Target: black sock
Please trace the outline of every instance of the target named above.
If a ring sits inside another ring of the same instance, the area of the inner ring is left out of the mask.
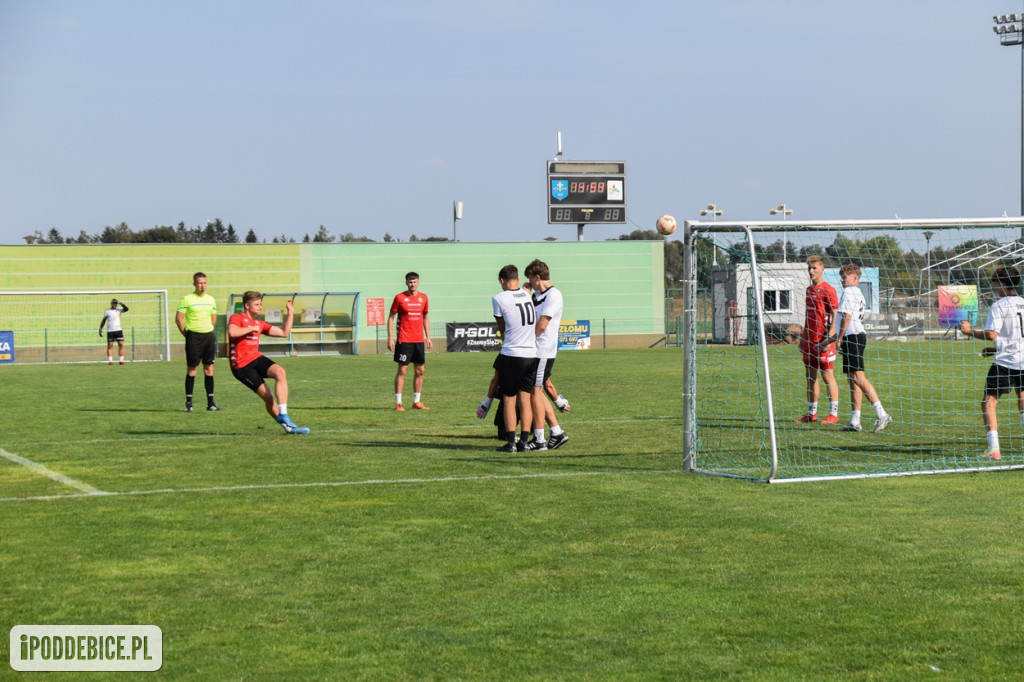
[[[195,380],[195,376],[186,376],[185,386],[186,400],[187,402],[191,403],[193,394]]]
[[[204,379],[205,387],[209,404],[212,404],[214,401],[214,377],[209,375],[204,375]]]

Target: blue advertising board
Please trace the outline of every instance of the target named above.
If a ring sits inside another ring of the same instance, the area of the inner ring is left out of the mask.
[[[591,342],[591,329],[589,320],[562,320],[559,327],[558,346],[558,350],[579,349],[589,349]]]
[[[0,331],[0,364],[7,364],[14,363],[15,359],[14,346],[14,331]]]

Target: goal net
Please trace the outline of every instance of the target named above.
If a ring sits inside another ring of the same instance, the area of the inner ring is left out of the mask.
[[[998,298],[991,278],[997,268],[1011,265],[1024,273],[1024,218],[995,219],[780,223],[685,223],[684,442],[685,468],[695,472],[773,482],[907,475],[1024,468],[1024,422],[1014,390],[1000,397],[997,413],[1002,460],[990,459],[981,412],[986,376],[994,360],[983,351],[995,344],[968,338],[958,328],[962,319],[983,330],[990,305]],[[876,432],[879,413],[865,394],[861,398],[861,430],[850,430],[853,397],[841,352],[835,355],[833,395],[822,371],[818,373],[817,420],[800,422],[814,400],[799,343],[804,332],[809,276],[807,258],[820,256],[825,280],[841,298],[840,268],[851,263],[861,269],[858,287],[864,298],[864,375],[892,421]],[[833,398],[838,395],[838,424],[826,423]]]
[[[113,298],[122,301],[130,310],[121,316],[125,347],[125,359],[132,362],[169,360],[169,315],[166,290],[112,290],[108,291],[58,291],[0,292],[0,329],[13,332],[15,363],[38,363],[107,362],[107,326],[98,334],[104,311],[109,308]]]

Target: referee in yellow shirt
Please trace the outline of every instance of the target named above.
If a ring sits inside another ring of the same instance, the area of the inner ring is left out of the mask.
[[[201,272],[196,272],[193,276],[194,292],[183,297],[177,309],[176,324],[179,330],[185,338],[185,352],[188,369],[185,384],[186,401],[185,412],[193,412],[192,398],[197,368],[201,361],[204,368],[204,377],[208,411],[220,411],[214,400],[214,363],[217,353],[217,343],[215,329],[217,310],[215,299],[207,293],[207,276]]]

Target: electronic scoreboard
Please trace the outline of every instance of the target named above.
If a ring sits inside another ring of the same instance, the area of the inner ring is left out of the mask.
[[[547,162],[548,206],[548,224],[626,223],[625,190],[625,162],[556,161]]]

